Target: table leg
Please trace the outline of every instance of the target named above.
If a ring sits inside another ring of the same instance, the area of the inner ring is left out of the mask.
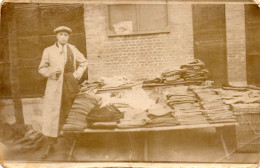
[[[148,145],[147,134],[149,133],[145,132],[144,135],[145,133],[144,138],[144,161],[147,161],[148,159]]]
[[[228,150],[226,144],[225,140],[223,136],[223,128],[216,128],[219,139],[220,137],[221,143],[225,153],[225,157],[228,159],[230,159]]]
[[[73,138],[72,146],[71,146],[68,158],[68,161],[71,161],[73,156],[73,152],[74,152],[77,141],[79,134],[78,134],[74,137]]]

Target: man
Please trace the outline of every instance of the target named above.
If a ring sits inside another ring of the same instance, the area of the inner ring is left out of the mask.
[[[41,75],[48,78],[45,91],[43,115],[42,132],[47,138],[48,142],[48,147],[47,151],[43,157],[44,158],[54,149],[54,145],[56,142],[60,129],[64,123],[70,110],[75,97],[79,90],[78,80],[80,79],[85,70],[87,66],[87,61],[81,52],[74,46],[68,43],[69,36],[72,31],[71,29],[65,26],[60,26],[53,31],[56,33],[57,41],[54,45],[46,48],[43,53],[41,62],[38,70]]]

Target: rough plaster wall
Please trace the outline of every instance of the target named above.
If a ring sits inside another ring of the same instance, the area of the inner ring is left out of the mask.
[[[246,83],[246,52],[245,25],[245,14],[244,5],[242,4],[237,5],[231,4],[230,5],[226,5],[226,26],[227,48],[227,52],[228,74],[228,79],[229,83],[233,83],[238,82]]]
[[[85,13],[84,11],[85,24],[87,51],[89,66],[89,79],[98,79],[103,76],[110,77],[117,75],[125,76],[131,79],[137,79],[152,78],[157,76],[166,69],[170,69],[193,58],[193,47],[192,24],[192,14],[191,5],[169,5],[168,10],[170,30],[170,33],[151,34],[114,37],[107,37],[107,16],[106,5],[97,5],[84,5]]]

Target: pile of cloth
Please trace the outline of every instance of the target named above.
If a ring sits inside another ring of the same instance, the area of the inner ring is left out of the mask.
[[[195,59],[189,63],[181,65],[180,68],[179,68],[172,70],[168,70],[162,73],[160,77],[150,80],[146,80],[142,83],[147,84],[158,84],[162,83],[169,84],[176,84],[180,83],[184,84],[190,82],[202,82],[206,80],[207,80],[208,72],[204,63],[201,61],[197,59]]]
[[[71,109],[66,120],[66,122],[63,127],[63,131],[82,131],[87,127],[87,123],[86,118],[89,113],[95,108],[98,106],[99,102],[95,96],[85,93],[80,92],[76,97],[74,101]]]
[[[34,130],[31,125],[21,125],[16,123],[12,124],[7,123],[3,121],[0,121],[0,128],[1,126],[0,135],[0,142],[2,142],[6,147],[7,145],[8,150],[15,152],[31,152],[36,150],[40,148],[45,141],[45,138],[43,134],[38,131]]]
[[[118,110],[119,109],[112,104],[110,104],[103,107],[98,107],[91,111],[87,116],[88,127],[90,128],[97,129],[113,129],[117,127],[117,123],[123,118],[123,114],[122,112]]]
[[[187,81],[203,81],[207,80],[208,70],[206,68],[204,63],[198,59],[196,59],[191,62],[187,64],[181,65],[181,69],[186,71],[186,72],[183,76],[184,80]]]
[[[236,122],[236,118],[233,114],[232,111],[229,110],[229,106],[225,104],[224,103],[219,95],[217,95],[215,91],[213,89],[209,88],[193,88],[193,90],[196,95],[200,101],[200,104],[201,106],[204,110],[204,114],[207,119],[209,122],[210,123],[229,123]]]
[[[198,103],[198,99],[195,96],[193,92],[188,91],[188,87],[183,86],[185,87],[177,87],[174,89],[172,88],[170,92],[168,91],[166,95],[167,99],[167,103],[169,107],[171,107],[174,111],[174,115],[182,125],[201,124],[208,124],[208,122],[204,116],[203,115],[203,111],[200,107],[200,104]]]
[[[168,106],[164,106],[161,104],[155,104],[148,110],[148,114],[149,120],[148,119],[147,123],[146,127],[156,127],[173,126],[178,125],[180,124],[178,120],[177,120],[173,114],[172,109],[171,110]]]
[[[81,92],[88,93],[96,91],[94,90],[97,89],[101,88],[104,84],[103,82],[99,82],[97,81],[91,82],[87,80],[85,81],[81,84],[80,91]]]
[[[149,94],[140,86],[136,86],[131,89],[132,90],[124,91],[123,91],[119,93],[108,93],[98,94],[102,99],[102,106],[108,105],[109,104],[113,104],[117,109],[123,113],[123,118],[120,119],[119,123],[117,123],[117,127],[121,129],[132,128],[144,127],[145,126],[148,119],[146,111],[150,108],[151,105],[155,103],[149,96]]]
[[[105,77],[101,78],[101,80],[100,81],[105,85],[101,88],[114,88],[121,87],[126,85],[133,84],[133,82],[125,77],[123,76],[115,76],[111,77]]]
[[[220,96],[223,99],[224,103],[229,105],[236,104],[247,104],[256,103],[260,103],[260,90],[249,89],[247,90],[241,91],[231,90],[215,89],[215,90]]]
[[[169,84],[172,83],[180,82],[184,81],[183,76],[185,73],[186,75],[186,70],[178,69],[180,70],[172,70],[163,72],[161,76],[162,76],[162,79],[163,83]]]
[[[231,106],[231,110],[235,113],[234,114],[253,113],[259,113],[260,111],[260,90],[251,88],[243,91],[234,90],[216,89],[215,90],[220,96],[225,104],[229,105]]]
[[[129,109],[125,109],[124,115],[123,119],[120,119],[120,121],[117,125],[117,127],[121,129],[134,128],[140,128],[144,127],[149,119],[147,116],[147,115],[146,111],[143,111],[139,109],[135,109],[131,107],[127,108]]]

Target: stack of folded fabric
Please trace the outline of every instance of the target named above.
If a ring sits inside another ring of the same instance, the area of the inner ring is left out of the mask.
[[[179,69],[181,70],[175,70],[167,71],[162,73],[162,79],[163,83],[170,84],[170,83],[174,83],[184,81],[183,77],[182,79],[183,75],[186,73],[186,70],[185,70]]]
[[[152,80],[146,80],[142,83],[147,84],[158,84],[162,83],[169,84],[175,84],[182,83],[182,84],[194,82],[202,82],[206,80],[207,80],[208,72],[204,63],[201,61],[197,59],[196,59],[191,62],[187,64],[181,65],[180,68],[172,70],[168,70],[164,72],[161,74],[161,78],[156,78]]]
[[[123,113],[118,110],[113,104],[110,104],[103,107],[92,110],[87,116],[88,127],[90,128],[99,129],[112,129],[116,128],[117,124],[123,117]]]
[[[98,105],[98,102],[95,97],[90,95],[86,93],[79,93],[76,97],[73,104],[71,109],[66,120],[66,122],[64,126],[63,127],[63,131],[82,131],[87,127],[87,123],[86,118],[89,113]]]
[[[87,81],[84,81],[81,85],[80,91],[82,92],[89,93],[87,92],[92,92],[93,90],[101,88],[104,84],[101,82],[90,82],[86,80]]]
[[[129,108],[124,110],[127,110],[124,113],[124,118],[122,119],[120,119],[120,123],[117,124],[117,127],[121,129],[134,128],[141,128],[145,126],[148,119],[149,119],[146,112],[139,109]]]
[[[159,104],[154,104],[148,111],[148,116],[150,120],[147,121],[147,123],[146,127],[156,127],[173,126],[178,125],[180,124],[178,120],[177,120],[173,114],[172,109],[171,110],[168,106],[164,107],[163,105]]]
[[[200,101],[201,106],[204,110],[204,114],[207,119],[209,122],[210,123],[229,123],[236,122],[236,119],[232,112],[229,110],[229,106],[225,105],[220,96],[216,94],[216,92],[212,89],[208,88],[198,89],[193,89],[194,93],[196,94]]]
[[[197,99],[194,94],[194,93],[186,91],[178,92],[176,92],[171,94],[167,94],[167,103],[173,110],[174,108],[174,114],[175,116],[182,125],[201,124],[206,124],[208,123],[206,119],[203,115],[203,110],[200,109],[200,106]]]
[[[181,67],[179,67],[187,72],[183,75],[184,80],[187,81],[203,81],[207,79],[208,70],[206,69],[205,64],[201,61],[197,59],[195,59],[195,60],[187,64],[181,65]]]

